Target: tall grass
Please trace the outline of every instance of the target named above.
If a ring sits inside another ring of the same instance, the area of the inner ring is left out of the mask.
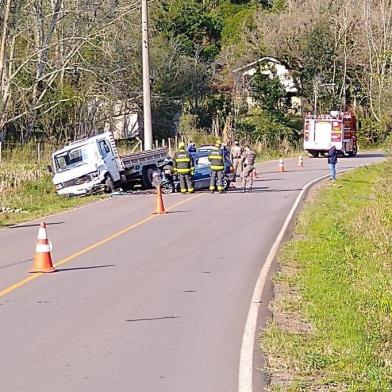
[[[42,149],[41,162],[37,162],[36,152],[32,145],[28,145],[21,148],[14,148],[4,154],[0,167],[0,226],[8,225],[36,218],[71,208],[99,198],[101,196],[93,196],[82,198],[71,198],[61,197],[56,194],[52,180],[46,169],[46,163],[48,163],[51,150],[46,155]]]
[[[52,143],[38,142],[33,141],[28,143],[23,144],[13,143],[2,143],[1,158],[1,163],[21,163],[34,164],[40,162],[50,163],[51,155],[59,146]]]
[[[392,392],[392,185],[390,181],[392,174],[392,160],[387,163],[360,169],[339,180],[340,186],[331,186],[321,191],[300,217],[295,232],[295,239],[285,247],[280,257],[282,271],[275,277],[276,287],[282,295],[272,303],[275,321],[269,325],[262,337],[261,343],[267,355],[268,369],[272,376],[271,390],[282,391],[353,391]]]
[[[18,164],[4,163],[0,165],[0,198],[10,194],[18,190],[24,183],[29,182],[35,182],[41,179],[44,175],[45,171],[41,165],[33,164]]]

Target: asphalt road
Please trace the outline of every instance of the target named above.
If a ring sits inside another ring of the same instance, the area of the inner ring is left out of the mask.
[[[294,160],[286,161],[287,173],[277,173],[277,161],[258,165],[259,174],[253,194],[242,194],[235,190],[223,195],[202,193],[195,196],[172,195],[164,197],[169,213],[163,216],[151,216],[155,204],[154,195],[132,195],[119,197],[47,218],[48,234],[53,245],[52,258],[59,265],[56,274],[29,275],[40,221],[0,230],[0,390],[6,392],[91,392],[225,392],[238,391],[238,372],[241,343],[251,296],[262,265],[290,209],[303,186],[310,181],[327,173],[326,159],[305,159],[305,168],[297,168]],[[340,159],[337,170],[344,170],[384,159],[380,154],[362,154],[355,158]],[[261,390],[262,374],[255,369],[255,390]],[[262,304],[262,312],[266,312],[267,304]]]

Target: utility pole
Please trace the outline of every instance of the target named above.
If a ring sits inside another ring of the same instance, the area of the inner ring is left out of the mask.
[[[149,38],[148,19],[148,15],[147,0],[142,0],[142,47],[143,69],[143,101],[144,123],[144,150],[152,150],[152,127],[151,104],[150,74],[149,46]]]
[[[318,86],[319,85],[315,84],[314,89],[314,117],[317,117],[317,106],[318,90]]]

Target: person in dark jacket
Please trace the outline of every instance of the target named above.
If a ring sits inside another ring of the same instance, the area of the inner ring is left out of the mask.
[[[194,142],[192,141],[190,141],[187,147],[187,151],[190,153],[195,153],[197,150]]]
[[[338,154],[335,146],[333,145],[331,145],[327,155],[328,157],[328,162],[331,178],[331,180],[335,181],[336,179],[336,165],[338,160],[337,157]]]

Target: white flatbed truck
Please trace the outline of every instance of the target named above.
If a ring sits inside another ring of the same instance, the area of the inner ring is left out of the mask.
[[[163,148],[120,156],[111,132],[107,132],[96,136],[73,142],[56,151],[52,155],[52,164],[53,182],[58,194],[72,196],[85,195],[105,191],[112,192],[118,187],[139,183],[145,188],[151,188],[153,174],[157,167],[169,158],[167,150]]]

